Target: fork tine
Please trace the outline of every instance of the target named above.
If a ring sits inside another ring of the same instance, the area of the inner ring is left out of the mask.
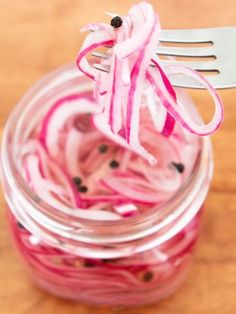
[[[185,29],[187,30],[182,29],[178,29],[176,30],[162,30],[161,32],[161,36],[160,41],[164,42],[185,43],[206,43],[211,42],[209,32],[212,32],[212,28],[211,30],[207,29]]]
[[[112,56],[108,53],[97,51],[93,51],[92,54],[93,56],[103,59],[108,59]]]
[[[198,62],[200,61],[193,62],[189,61],[191,62],[172,60],[161,60],[162,65],[165,66],[171,65],[175,65],[180,66],[178,65],[186,66],[198,71],[219,71],[218,68],[218,63],[216,60],[212,61],[206,61]]]
[[[190,57],[209,57],[214,56],[214,52],[211,47],[185,47],[172,47],[161,46],[157,47],[157,53],[158,55],[162,55]],[[95,51],[91,53],[94,56],[103,59],[108,59],[111,55],[108,53],[97,51]]]
[[[161,62],[163,66],[173,65],[177,65],[177,66],[181,65],[186,66],[198,71],[219,71],[217,66],[217,62],[216,61],[200,62],[188,62],[182,61],[166,60],[162,60]],[[101,64],[96,63],[92,65],[95,67],[93,68],[95,68],[104,72],[109,72],[110,70],[110,66],[108,65]],[[153,64],[149,64],[154,67],[156,66]]]
[[[179,75],[174,75],[169,77],[170,80],[172,85],[177,87],[195,89],[205,89],[200,83],[193,78],[188,76],[188,77],[182,74],[177,74]],[[221,80],[220,80],[219,76],[208,76],[207,79],[209,83],[214,86],[214,88],[218,89],[223,88],[228,88],[223,85]]]
[[[108,65],[106,65],[94,63],[93,66],[95,69],[108,73],[109,73],[110,69],[110,66]]]
[[[160,41],[163,42],[185,43],[198,43],[211,42],[210,37],[211,39],[210,33],[214,32],[215,28],[206,29],[208,28],[204,29],[187,29],[165,30],[161,29],[161,34]],[[94,32],[97,30],[95,27],[91,27],[89,31]]]
[[[193,57],[210,57],[215,55],[213,50],[212,47],[213,46],[207,47],[181,47],[163,46],[158,46],[156,52],[157,50],[157,54],[162,55],[176,56]]]
[[[176,74],[174,75],[169,77],[170,80],[173,85],[177,87],[189,88],[198,89],[204,89],[202,85],[199,82],[192,78],[182,74],[178,74],[177,76]],[[224,86],[219,78],[219,76],[208,76],[208,81],[216,88],[227,88],[227,86]],[[94,68],[100,71],[102,71],[108,73],[110,70],[110,66],[108,65],[97,64],[93,64]],[[231,87],[233,86],[228,86]]]

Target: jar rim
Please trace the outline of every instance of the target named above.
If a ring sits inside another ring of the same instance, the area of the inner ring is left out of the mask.
[[[17,172],[17,166],[15,160],[15,156],[9,148],[9,140],[14,147],[17,129],[22,119],[19,118],[33,102],[32,97],[36,95],[39,97],[47,92],[58,84],[62,84],[68,80],[72,79],[76,79],[83,76],[73,63],[60,68],[44,77],[30,88],[25,95],[17,105],[11,114],[8,120],[3,133],[1,158],[2,160],[2,170],[8,183],[11,187],[13,193],[20,194],[21,200],[27,200],[26,205],[37,210],[38,214],[42,213],[50,218],[51,214],[54,210],[59,210],[57,219],[59,224],[64,220],[64,214],[68,214],[72,221],[71,226],[80,228],[82,226],[89,230],[100,227],[107,228],[105,234],[109,234],[114,227],[121,232],[127,230],[127,226],[133,226],[134,230],[139,230],[152,227],[154,223],[158,223],[163,224],[163,220],[167,219],[172,220],[182,212],[179,207],[188,197],[189,203],[191,200],[191,195],[196,193],[196,188],[201,185],[203,178],[202,174],[208,166],[208,160],[210,143],[209,138],[203,138],[199,139],[199,143],[200,149],[194,166],[191,174],[182,187],[169,199],[165,202],[156,206],[156,207],[138,215],[124,219],[116,220],[94,220],[82,218],[78,215],[74,209],[67,213],[64,213],[57,208],[53,208],[52,206],[41,200],[37,196],[28,186],[20,173]]]

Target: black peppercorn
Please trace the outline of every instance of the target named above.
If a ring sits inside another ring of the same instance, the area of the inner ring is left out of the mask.
[[[154,276],[154,274],[150,271],[148,271],[144,273],[143,276],[143,280],[144,282],[148,282],[152,280]]]
[[[17,224],[18,228],[23,230],[24,229],[26,228],[19,222],[17,222]]]
[[[75,177],[73,178],[73,182],[74,182],[76,186],[80,186],[82,182],[82,179],[79,177]]]
[[[119,163],[115,160],[112,160],[109,165],[110,165],[110,167],[114,169],[119,167]]]
[[[101,259],[101,262],[106,264],[107,263],[111,263],[115,261],[111,259]]]
[[[115,28],[117,28],[121,27],[121,26],[123,22],[121,18],[122,17],[116,16],[112,18],[111,22],[111,26]]]
[[[108,145],[104,144],[101,144],[98,149],[99,149],[99,151],[101,154],[106,153],[108,149]]]
[[[185,169],[184,165],[182,163],[178,163],[172,162],[171,164],[176,168],[179,173],[183,173]]]
[[[78,187],[79,192],[84,193],[85,193],[89,190],[88,189],[86,186],[82,185]]]
[[[84,267],[94,267],[95,266],[91,261],[87,260],[84,262]]]

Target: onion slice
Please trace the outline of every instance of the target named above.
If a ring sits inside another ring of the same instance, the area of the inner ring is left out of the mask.
[[[109,25],[99,24],[87,27],[96,31],[89,34],[85,41],[77,60],[78,68],[95,81],[94,93],[97,102],[103,110],[100,118],[95,118],[96,127],[118,143],[125,140],[131,150],[148,160],[150,164],[155,165],[155,159],[140,142],[140,135],[142,131],[140,127],[140,109],[143,104],[143,96],[147,94],[148,107],[156,130],[167,138],[172,134],[176,122],[189,132],[199,136],[207,136],[216,131],[223,119],[223,106],[220,98],[210,83],[199,73],[187,67],[172,65],[162,67],[161,62],[155,54],[161,32],[159,18],[151,5],[144,1],[132,6],[127,16],[122,18],[123,22],[121,27],[113,30]],[[214,101],[215,107],[215,112],[211,121],[206,124],[196,123],[189,115],[176,95],[175,90],[169,81],[169,75],[183,73],[196,79],[208,90]],[[109,52],[110,58],[100,61],[109,68],[109,73],[97,73],[85,58],[94,48],[111,45]],[[155,68],[148,66],[152,62]],[[145,85],[149,85],[147,92]],[[122,137],[121,141],[118,135]]]

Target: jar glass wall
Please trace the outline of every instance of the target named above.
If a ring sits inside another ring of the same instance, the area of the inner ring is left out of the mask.
[[[202,208],[208,190],[213,168],[211,145],[208,138],[199,139],[197,151],[193,169],[185,183],[167,202],[136,216],[114,221],[93,221],[83,218],[75,210],[67,211],[53,207],[43,201],[32,191],[24,180],[18,167],[16,146],[19,146],[26,125],[34,123],[35,119],[49,108],[51,104],[66,94],[91,91],[91,83],[71,65],[49,75],[33,87],[16,107],[9,119],[4,132],[1,154],[1,168],[4,193],[8,206],[8,218],[12,237],[30,275],[37,284],[46,290],[58,296],[100,305],[117,306],[143,305],[155,302],[173,293],[183,280],[189,267],[194,247],[199,233]]]

